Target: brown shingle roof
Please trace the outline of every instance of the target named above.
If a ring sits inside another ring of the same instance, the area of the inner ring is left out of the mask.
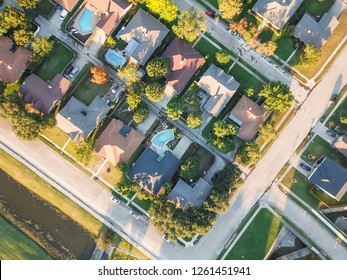
[[[263,106],[260,106],[256,103],[244,95],[235,106],[230,113],[229,118],[239,125],[240,127],[238,134],[238,137],[245,141],[252,140],[258,131],[259,125],[266,121],[266,120],[270,115],[272,111],[266,111]]]
[[[22,47],[17,47],[17,49],[13,52],[10,50],[14,42],[8,37],[2,36],[0,39],[0,80],[6,83],[9,82],[13,83],[17,81],[20,77],[22,73],[26,68],[29,62],[30,55],[30,51]]]
[[[205,60],[203,56],[193,48],[189,45],[176,37],[167,48],[161,56],[169,61],[170,72],[167,78],[167,84],[173,88],[174,88],[176,92],[181,92],[185,87],[188,82],[200,66]]]
[[[19,89],[19,93],[23,98],[25,103],[31,104],[33,108],[40,112],[44,114],[48,114],[54,107],[57,103],[64,95],[68,89],[70,85],[70,81],[65,78],[60,74],[57,74],[52,81],[48,83],[44,81],[35,74],[31,74],[23,83]]]
[[[77,4],[78,0],[57,0],[56,2],[60,4],[63,8],[70,12],[71,12],[75,5]]]
[[[121,162],[127,162],[135,151],[140,145],[143,140],[144,140],[144,136],[134,129],[131,128],[119,120],[113,119],[112,120],[96,141],[96,150],[100,156],[106,158],[115,165]],[[121,132],[123,128],[124,132]]]

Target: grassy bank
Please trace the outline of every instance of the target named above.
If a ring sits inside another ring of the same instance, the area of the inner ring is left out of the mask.
[[[41,247],[20,231],[14,226],[1,216],[0,217],[0,233],[1,231],[0,240],[0,260],[41,260],[52,259]]]

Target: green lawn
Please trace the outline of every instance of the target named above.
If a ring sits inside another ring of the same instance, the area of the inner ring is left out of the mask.
[[[48,138],[57,145],[62,148],[66,142],[69,138],[69,136],[64,132],[57,127],[55,126],[52,128],[46,129],[42,134]]]
[[[335,199],[326,194],[323,190],[316,188],[314,188],[312,192],[312,193],[328,206],[331,207],[343,205],[346,205],[347,203],[347,191],[344,195],[340,200],[341,201],[338,201]]]
[[[334,2],[334,0],[310,0],[307,4],[305,8],[306,12],[310,14],[311,16],[319,18],[323,16],[330,8]]]
[[[321,157],[326,156],[342,165],[342,166],[347,167],[347,158],[346,158],[342,155],[336,152],[331,146],[331,145],[319,136],[316,136],[309,146],[308,147],[304,152],[301,157],[303,159],[307,162],[311,164],[312,164]]]
[[[73,92],[73,96],[81,101],[88,106],[89,106],[96,96],[103,97],[111,87],[113,85],[109,82],[105,84],[101,85],[91,82],[91,74],[89,71],[82,79],[78,85],[76,87]]]
[[[196,181],[201,177],[204,175],[204,171],[206,172],[211,166],[213,164],[214,160],[214,156],[206,151],[204,148],[200,147],[198,147],[194,152],[192,155],[192,156],[196,156],[199,160],[200,166],[198,174],[194,179],[194,181]]]
[[[148,211],[152,203],[152,200],[148,199],[141,200],[136,197],[133,201],[135,203],[143,209],[143,210]]]
[[[295,50],[295,45],[294,41],[292,37],[283,36],[276,41],[277,45],[277,50],[276,48],[275,54],[281,58],[282,59],[286,61],[289,57]]]
[[[327,123],[329,127],[329,128],[334,129],[337,133],[342,134],[347,134],[347,124],[344,124],[340,122],[340,117],[347,117],[347,99],[345,99],[340,105],[331,117]]]
[[[39,76],[42,79],[46,81],[49,80],[51,81],[57,73],[62,73],[65,68],[74,58],[74,53],[68,48],[64,45],[58,41],[54,41],[54,44],[53,49],[49,56],[47,57],[46,58],[35,72],[35,74]]]
[[[184,95],[180,101],[180,102],[183,107],[184,112],[188,114],[193,112],[198,113],[199,113],[199,108],[201,101],[201,97],[197,95],[200,89],[196,84],[193,84],[187,91]]]
[[[256,78],[250,73],[244,69],[244,68],[237,64],[235,64],[229,72],[228,74],[232,75],[235,79],[237,81],[240,83],[240,88],[238,89],[242,90],[249,87],[253,87],[257,92],[259,91],[263,84]]]
[[[218,0],[207,0],[207,2],[208,2],[217,9],[218,9]]]
[[[289,172],[287,174],[282,181],[282,183],[303,200],[312,207],[316,209],[320,209],[321,203],[310,191],[310,185],[308,181],[307,182],[304,175],[303,175],[298,171],[294,168],[291,168]],[[293,182],[293,179],[297,180],[295,181],[297,182]]]
[[[49,16],[53,10],[55,6],[50,0],[38,0],[36,9],[41,13],[46,16]]]
[[[227,260],[262,260],[270,250],[279,232],[282,227],[281,221],[276,217],[267,209],[261,209],[248,227],[225,258]]]
[[[20,231],[0,215],[0,245],[0,259],[3,260],[46,260],[51,258],[41,247],[27,236]]]

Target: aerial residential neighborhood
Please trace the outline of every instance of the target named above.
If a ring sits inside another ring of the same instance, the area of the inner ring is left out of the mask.
[[[274,260],[347,260],[347,0],[33,0],[0,0],[0,259],[5,260]]]

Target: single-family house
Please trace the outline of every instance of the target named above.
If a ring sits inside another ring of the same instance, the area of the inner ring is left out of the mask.
[[[224,71],[213,64],[211,65],[200,79],[197,85],[209,95],[210,95],[203,107],[205,110],[214,116],[217,117],[234,94],[240,85],[232,76],[225,73]]]
[[[89,106],[86,105],[74,97],[72,97],[68,102],[58,113],[56,117],[57,125],[60,129],[67,133],[73,140],[78,141],[88,137],[91,133],[103,119],[106,115],[110,108],[101,98],[97,96],[92,102]]]
[[[170,87],[174,89],[174,91],[179,93],[182,92],[189,81],[198,69],[204,62],[205,60],[203,56],[191,46],[185,42],[176,37],[170,44],[161,56],[169,61],[169,72],[166,83]]]
[[[70,86],[70,81],[65,78],[60,74],[58,72],[51,82],[46,82],[36,75],[32,74],[27,77],[22,84],[19,89],[19,95],[23,97],[24,103],[28,104],[32,108],[37,111],[43,114],[47,114],[51,112],[65,94]]]
[[[1,36],[0,39],[0,81],[6,83],[13,83],[17,81],[25,70],[29,63],[30,57],[30,51],[22,47],[17,46],[10,38],[5,36]]]
[[[323,191],[331,197],[339,201],[347,191],[347,169],[339,164],[333,160],[329,158],[325,157],[309,176],[307,180]]]
[[[282,30],[287,23],[294,14],[298,9],[303,2],[303,0],[258,0],[253,7],[252,10],[258,15],[267,23],[271,24],[275,29]]]
[[[339,152],[346,157],[347,157],[347,136],[345,135],[341,136],[340,136],[334,144],[334,148]]]
[[[172,190],[167,197],[170,200],[178,207],[184,209],[194,206],[195,207],[201,207],[212,190],[212,186],[206,181],[203,178],[199,178],[199,180],[191,186],[182,180],[180,179],[176,184]]]
[[[145,137],[136,130],[125,124],[121,120],[112,119],[112,120],[105,129],[96,141],[96,150],[99,155],[107,159],[112,163],[116,165],[121,162],[127,162],[136,150],[141,144]]]
[[[145,65],[150,57],[161,43],[162,41],[169,32],[168,28],[152,16],[140,8],[127,25],[121,29],[117,36],[129,44],[125,49],[129,54],[134,59],[141,65]]]
[[[256,135],[260,124],[264,123],[271,114],[271,111],[266,111],[263,106],[260,106],[249,98],[246,96],[244,94],[236,105],[231,111],[228,117],[235,123],[240,127],[237,136],[244,141],[248,141],[253,139]]]
[[[129,179],[147,191],[155,195],[159,193],[162,187],[173,175],[178,169],[180,165],[180,160],[175,157],[171,151],[167,151],[164,156],[158,155],[156,152],[149,148],[147,148],[141,155],[128,172],[127,175]]]

